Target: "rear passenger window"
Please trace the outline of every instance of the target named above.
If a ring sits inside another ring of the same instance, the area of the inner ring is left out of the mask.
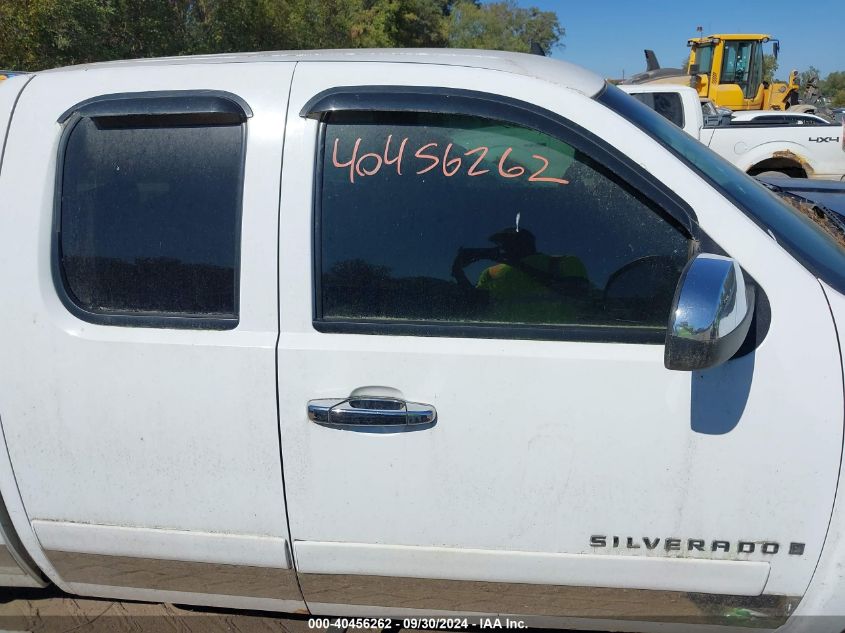
[[[662,93],[658,92],[648,92],[644,93],[635,93],[631,95],[648,106],[679,127],[683,128],[685,124],[684,113],[680,94],[671,92]]]
[[[74,305],[93,315],[121,315],[131,317],[181,317],[223,320],[229,323],[210,327],[231,327],[238,313],[237,298],[244,131],[240,117],[186,113],[174,114],[83,116],[70,124],[62,162],[58,254],[64,287]]]
[[[318,222],[318,322],[366,322],[378,327],[394,323],[505,326],[612,326],[624,330],[635,326],[664,330],[677,280],[688,258],[688,237],[662,211],[608,170],[567,143],[531,129],[471,116],[403,113],[344,113],[329,114],[324,131]]]

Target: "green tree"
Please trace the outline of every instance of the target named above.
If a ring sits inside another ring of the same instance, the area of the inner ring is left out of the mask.
[[[437,47],[446,46],[481,47],[527,51],[533,41],[549,49],[558,44],[564,32],[553,12],[519,8],[514,0],[482,5],[475,0],[387,0],[0,0],[0,68],[35,70],[64,65],[116,59],[200,53],[351,47]]]
[[[565,29],[560,25],[557,15],[551,11],[542,11],[536,7],[522,8],[518,6],[515,0],[503,0],[482,5],[477,2],[468,0],[459,0],[451,9],[448,24],[448,46],[460,48],[479,48],[529,52],[532,43],[537,43],[547,52],[561,45],[560,40],[565,36]]]
[[[190,41],[195,35],[189,26],[201,10],[201,3],[185,0],[0,0],[0,66],[30,70],[102,60],[179,54],[190,47]]]
[[[825,79],[820,82],[820,87],[822,94],[830,98],[832,106],[837,107],[845,106],[845,71],[830,72]]]
[[[3,35],[2,41],[3,65],[14,68],[39,69],[48,65],[47,60],[57,65],[70,64],[88,61],[93,53],[113,56],[112,50],[116,43],[110,27],[114,24],[115,10],[112,5],[94,0],[81,0],[64,3],[53,0],[32,0],[28,2],[17,2],[13,0],[0,0],[0,31]]]
[[[446,0],[320,0],[215,0],[208,3],[209,13],[204,41],[199,47],[210,52],[357,47],[443,46],[446,42],[445,31],[445,18],[452,1]]]
[[[376,0],[364,3],[355,13],[351,31],[352,43],[357,46],[374,47],[442,47],[447,45],[447,19],[453,0]]]
[[[778,63],[777,58],[773,55],[763,55],[763,81],[770,82],[775,81],[775,74],[778,68]]]
[[[308,30],[311,22],[316,21],[316,16],[312,16],[297,2],[278,2],[274,0],[212,0],[207,5],[208,17],[200,26],[193,42],[194,52],[226,52],[272,50],[296,48],[299,41],[298,35]],[[322,25],[327,29],[332,25]],[[334,19],[341,19],[336,14]],[[315,3],[315,7],[321,6]]]
[[[113,59],[210,52],[350,47],[447,46],[447,17],[454,0],[236,0],[0,0],[0,67],[34,70],[55,66]]]

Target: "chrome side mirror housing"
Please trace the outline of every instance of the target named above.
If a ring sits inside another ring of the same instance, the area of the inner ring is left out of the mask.
[[[746,339],[753,315],[755,295],[753,286],[746,284],[739,264],[731,258],[712,254],[699,254],[688,263],[681,275],[673,302],[666,336],[664,360],[665,367],[671,370],[688,371],[704,369],[722,364],[734,356]]]

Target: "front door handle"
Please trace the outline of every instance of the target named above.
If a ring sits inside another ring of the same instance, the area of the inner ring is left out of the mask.
[[[397,398],[386,397],[354,396],[356,397],[319,399],[309,401],[307,407],[308,417],[311,421],[325,426],[338,427],[397,427],[427,425],[433,425],[437,418],[436,409],[431,405],[407,401]]]

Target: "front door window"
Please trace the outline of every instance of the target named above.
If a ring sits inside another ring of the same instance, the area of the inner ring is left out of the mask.
[[[688,237],[653,204],[609,170],[563,140],[524,127],[473,116],[413,113],[334,113],[327,119],[322,163],[319,319],[501,326],[598,326],[625,329],[636,326],[663,330],[677,281],[688,258]]]

